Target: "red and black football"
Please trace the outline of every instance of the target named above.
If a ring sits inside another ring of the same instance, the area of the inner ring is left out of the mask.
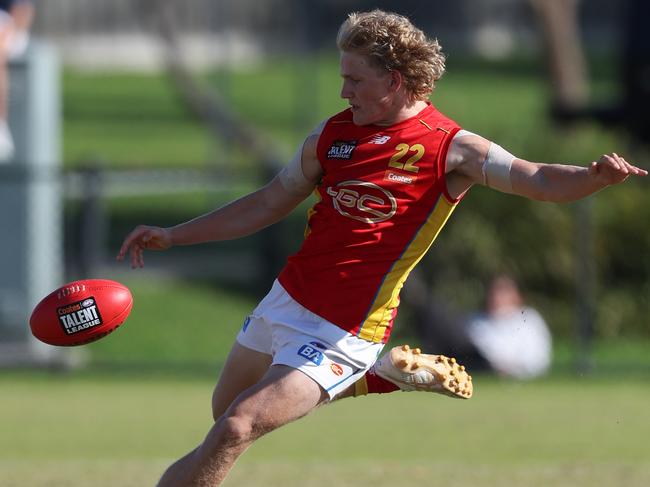
[[[61,346],[74,346],[93,342],[109,334],[123,323],[131,311],[133,300],[130,290],[119,282],[102,279],[88,279],[71,282],[57,289],[40,301],[33,311],[30,318],[30,327],[33,335],[47,344]]]

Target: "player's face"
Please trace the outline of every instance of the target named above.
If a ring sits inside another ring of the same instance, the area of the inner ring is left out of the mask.
[[[353,116],[353,122],[357,125],[367,125],[371,124],[388,125],[392,123],[391,117],[394,92],[392,88],[393,80],[390,72],[382,70],[371,64],[367,56],[351,52],[341,52],[340,69],[342,80],[341,97],[349,101]]]

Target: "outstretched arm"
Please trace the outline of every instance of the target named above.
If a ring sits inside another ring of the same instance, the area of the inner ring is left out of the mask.
[[[647,176],[648,172],[629,163],[622,157],[614,153],[603,155],[587,167],[582,167],[570,165],[534,163],[520,159],[514,159],[511,170],[513,192],[536,200],[562,202],[574,201],[583,198],[608,186],[624,182],[630,175]]]
[[[144,267],[143,250],[165,250],[173,246],[194,244],[213,241],[231,240],[252,234],[282,219],[288,214],[310,194],[320,178],[320,166],[316,157],[316,149],[317,137],[309,136],[293,163],[293,173],[285,168],[270,182],[258,190],[213,211],[176,226],[165,228],[141,225],[137,227],[125,238],[117,257],[121,262],[129,252],[132,267]]]
[[[610,185],[621,183],[631,175],[646,176],[648,172],[633,165],[615,153],[603,155],[587,167],[561,164],[548,164],[528,161],[511,155],[493,143],[475,134],[457,137],[451,147],[447,162],[448,180],[462,180],[468,187],[474,184],[481,184],[506,192],[542,201],[565,202],[578,200],[596,192]]]

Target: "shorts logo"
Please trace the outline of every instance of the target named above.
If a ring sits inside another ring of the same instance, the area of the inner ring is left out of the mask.
[[[357,145],[357,141],[347,141],[335,140],[332,144],[328,150],[327,155],[327,159],[337,159],[348,160],[352,158],[353,152]]]
[[[327,187],[327,194],[332,197],[332,201],[334,208],[342,215],[357,220],[368,223],[379,223],[390,219],[397,212],[397,202],[394,196],[388,191],[373,183],[359,180],[350,180],[339,183],[334,187]]]
[[[330,366],[332,373],[337,376],[342,376],[343,374],[343,368],[339,365],[335,363],[331,363]]]
[[[68,335],[72,335],[97,326],[102,325],[102,319],[94,297],[92,297],[58,308],[57,309],[57,314],[64,331]]]
[[[249,315],[245,320],[242,327],[242,331],[245,333],[251,321],[251,317]]]
[[[314,346],[310,344],[311,345],[304,345],[298,350],[298,355],[303,357],[310,361],[316,365],[320,365],[322,362],[324,357],[323,353],[317,350]]]

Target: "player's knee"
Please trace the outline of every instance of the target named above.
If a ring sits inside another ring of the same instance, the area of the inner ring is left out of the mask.
[[[238,445],[248,443],[252,441],[256,438],[255,431],[255,425],[253,420],[250,416],[236,415],[225,415],[219,419],[218,423],[221,435],[225,443],[231,445]]]
[[[234,410],[229,410],[233,405],[233,399],[226,397],[225,398],[219,394],[215,391],[212,398],[212,413],[213,419],[215,423],[220,420],[222,416],[242,416],[236,409]]]

